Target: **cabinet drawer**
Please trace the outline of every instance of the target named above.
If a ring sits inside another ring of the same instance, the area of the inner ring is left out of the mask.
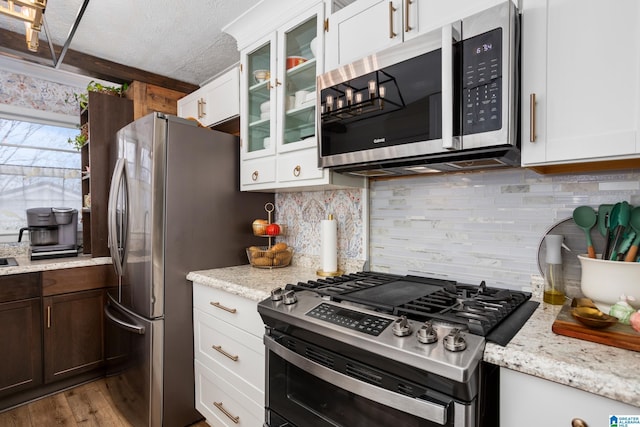
[[[0,303],[40,297],[41,291],[41,279],[40,273],[26,273],[22,274],[0,276]]]
[[[199,285],[195,283],[193,297],[195,307],[216,318],[224,321],[257,337],[261,338],[264,334],[264,325],[257,311],[257,302],[204,285]]]
[[[276,162],[275,157],[268,157],[270,158],[247,160],[243,160],[241,163],[241,186],[250,186],[276,182],[275,181],[276,177]]]
[[[263,425],[264,417],[264,401],[257,402],[249,398],[220,376],[196,360],[195,365],[196,409],[203,414],[212,427],[224,426],[229,427],[254,427]]]
[[[318,167],[318,156],[316,148],[303,150],[279,155],[278,162],[278,182],[284,182],[297,181],[322,178],[323,174],[323,170]]]
[[[42,292],[43,296],[57,295],[59,294],[103,288],[117,285],[117,278],[111,264],[100,265],[56,270],[42,271]]]
[[[195,359],[218,372],[222,369],[228,370],[235,375],[236,381],[230,381],[239,388],[243,387],[236,384],[241,381],[249,384],[255,391],[248,390],[248,394],[256,401],[260,398],[259,393],[264,391],[265,371],[265,355],[264,346],[260,338],[238,329],[207,314],[196,308],[194,312],[194,331]]]

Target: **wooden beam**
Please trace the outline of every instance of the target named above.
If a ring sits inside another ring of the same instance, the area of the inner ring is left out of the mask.
[[[135,80],[155,85],[187,94],[199,88],[199,86],[135,68],[71,50],[68,50],[59,69],[69,71],[74,73],[121,84],[130,83]],[[49,47],[43,41],[40,45],[38,52],[29,52],[26,48],[25,35],[2,29],[0,29],[0,52],[13,57],[47,66],[54,67]],[[56,56],[60,54],[62,46],[53,45]]]

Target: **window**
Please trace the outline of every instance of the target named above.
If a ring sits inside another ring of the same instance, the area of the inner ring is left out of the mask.
[[[17,242],[19,229],[26,226],[26,209],[37,207],[69,207],[81,210],[82,205],[81,178],[81,153],[66,141],[79,133],[78,129],[0,118],[0,242]]]

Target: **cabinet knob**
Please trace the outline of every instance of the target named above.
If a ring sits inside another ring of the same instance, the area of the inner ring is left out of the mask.
[[[293,169],[293,174],[295,177],[299,177],[301,172],[301,167],[302,166],[298,165]]]
[[[588,424],[583,420],[579,418],[574,418],[571,422],[571,427],[588,427]]]
[[[257,181],[258,179],[259,174],[257,170],[252,173],[251,177],[253,181]]]

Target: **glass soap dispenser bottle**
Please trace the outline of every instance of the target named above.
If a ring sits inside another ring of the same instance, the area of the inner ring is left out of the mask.
[[[545,236],[546,252],[545,283],[543,297],[544,302],[555,305],[560,305],[564,304],[565,296],[562,259],[561,250],[563,242],[563,235],[550,235]]]

